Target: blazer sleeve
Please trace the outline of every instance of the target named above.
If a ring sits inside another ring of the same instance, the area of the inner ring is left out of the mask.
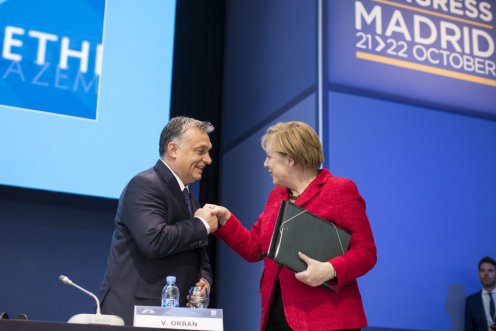
[[[172,194],[158,184],[143,176],[136,176],[128,185],[122,199],[122,211],[120,217],[143,254],[150,258],[163,258],[177,253],[208,245],[208,234],[201,220],[194,218],[179,220],[172,220],[172,215],[180,215],[177,209],[181,209],[179,204],[174,205]]]
[[[258,220],[252,227],[251,231],[248,231],[232,213],[231,216],[222,227],[221,227],[213,234],[220,238],[232,249],[249,262],[256,262],[262,260],[262,250],[260,244],[260,231],[263,214],[259,216]]]
[[[208,255],[205,249],[204,255],[205,254],[204,258],[204,262],[202,266],[201,274],[201,278],[205,279],[209,284],[211,287],[213,284],[213,276],[209,259]]]
[[[329,261],[336,270],[337,278],[337,289],[347,285],[351,281],[352,281],[368,272],[377,263],[377,255],[376,248],[370,225],[365,210],[365,202],[360,195],[356,186],[351,180],[346,180],[338,193],[338,200],[337,215],[339,219],[339,224],[343,224],[345,228],[351,232],[351,239],[348,251],[344,254],[334,258]]]

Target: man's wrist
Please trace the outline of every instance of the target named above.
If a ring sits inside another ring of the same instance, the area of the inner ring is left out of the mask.
[[[210,226],[203,218],[199,216],[195,216],[195,218],[198,218],[204,225],[207,231],[207,235],[210,234]]]

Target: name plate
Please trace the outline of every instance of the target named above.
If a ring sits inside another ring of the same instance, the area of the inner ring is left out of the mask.
[[[170,307],[148,306],[135,306],[133,326],[140,327],[162,328],[167,329],[192,330],[223,331],[223,314],[222,309],[206,309],[180,308]]]

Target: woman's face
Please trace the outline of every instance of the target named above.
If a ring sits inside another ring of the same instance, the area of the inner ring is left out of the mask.
[[[291,159],[287,156],[278,152],[274,151],[270,143],[266,144],[266,158],[264,162],[264,166],[269,172],[273,180],[274,185],[288,187],[288,180],[290,179],[289,170],[292,163]]]

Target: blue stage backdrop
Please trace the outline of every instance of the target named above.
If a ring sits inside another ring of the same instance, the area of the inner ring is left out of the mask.
[[[299,1],[295,0],[254,1],[232,0],[227,11],[225,107],[223,111],[224,126],[230,128],[223,132],[221,200],[250,229],[261,211],[272,184],[263,166],[263,152],[258,145],[265,129],[278,121],[301,120],[319,128],[318,105],[322,97],[324,119],[321,124],[327,166],[334,175],[353,179],[367,203],[367,211],[378,249],[378,263],[372,271],[358,279],[370,330],[463,330],[465,296],[480,289],[477,273],[477,263],[482,256],[494,254],[494,240],[496,207],[494,203],[496,122],[490,119],[495,114],[494,39],[494,1],[356,0]],[[225,327],[230,330],[257,330],[260,316],[259,284],[262,264],[247,263],[221,242],[219,248],[218,304],[225,310]],[[320,3],[323,3],[323,96],[318,88],[318,46],[316,41]],[[424,49],[430,58],[417,59]],[[448,63],[440,62],[449,51]],[[465,65],[459,68],[461,58]],[[470,71],[471,60],[475,67]]]
[[[102,67],[102,39],[105,0],[87,1],[74,1],[70,2],[53,0],[43,1],[25,1],[5,1],[0,6],[1,31],[0,37],[3,41],[2,56],[0,62],[0,71],[2,78],[0,82],[0,104],[8,107],[64,115],[93,120],[97,119],[97,107],[98,85]]]
[[[403,101],[496,119],[496,57],[495,4],[495,0],[473,1],[425,1],[356,0],[352,1],[328,1],[327,11],[328,55],[329,64],[328,69],[329,80],[332,86],[369,94],[386,96],[395,100]]]
[[[0,161],[3,167],[0,177],[0,184],[113,198],[117,197],[131,176],[151,165],[158,156],[158,141],[160,130],[169,119],[175,10],[175,0],[140,1],[136,0],[50,0],[44,1],[18,0],[14,1],[0,1],[0,37],[3,45],[0,60],[0,138],[3,142],[0,148]]]

